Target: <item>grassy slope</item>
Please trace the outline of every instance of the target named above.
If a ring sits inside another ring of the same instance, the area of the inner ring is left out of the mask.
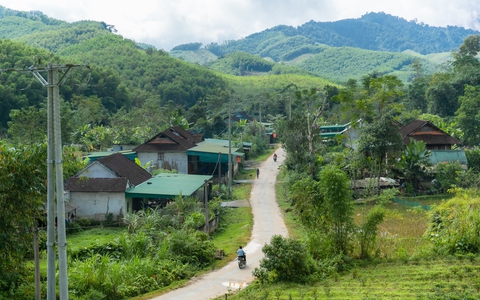
[[[362,267],[358,267],[347,274],[337,276],[327,281],[310,286],[294,284],[281,284],[262,287],[257,284],[253,285],[239,294],[229,296],[227,299],[353,299],[480,299],[480,262],[478,258],[468,259],[450,258],[452,259],[438,259],[415,261],[402,261],[398,260],[392,262],[372,263]]]
[[[447,257],[422,256],[422,252],[430,246],[429,241],[422,238],[423,233],[427,227],[428,219],[428,214],[424,210],[402,206],[392,203],[389,207],[389,213],[387,218],[379,227],[377,258],[370,261],[357,261],[357,268],[343,274],[334,274],[329,280],[310,285],[303,285],[286,283],[267,286],[260,286],[257,282],[239,293],[229,295],[227,299],[386,299],[480,299],[480,256],[474,255]],[[298,238],[303,235],[302,228],[298,226],[294,213],[284,196],[283,177],[281,173],[277,179],[277,198],[291,236]],[[357,205],[355,213],[355,223],[361,222],[362,217],[368,212],[369,206]],[[424,198],[406,199],[430,205],[443,201],[438,198]]]

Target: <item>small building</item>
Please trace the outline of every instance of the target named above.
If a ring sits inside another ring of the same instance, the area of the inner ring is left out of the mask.
[[[130,188],[125,192],[125,196],[127,205],[127,213],[131,213],[142,209],[146,207],[163,207],[169,202],[180,196],[189,197],[194,197],[204,202],[205,196],[205,186],[207,189],[207,199],[211,193],[211,181],[212,176],[192,175],[168,173],[162,173],[135,187]]]
[[[151,178],[151,174],[146,171],[121,153],[114,153],[114,154],[96,159],[90,163],[78,173],[67,181],[65,189],[67,193],[66,197],[73,206],[77,207],[75,212],[77,218],[86,218],[104,221],[111,213],[114,218],[120,218],[124,216],[126,206],[125,197],[125,191],[130,188],[138,185]]]
[[[255,120],[243,111],[239,111],[232,114],[230,120],[232,120],[234,122],[246,121],[248,123],[252,122]],[[229,123],[229,119],[228,117],[223,120],[228,124]]]
[[[218,176],[219,170],[221,174],[220,176],[225,176],[225,174],[228,170],[228,161],[229,151],[231,154],[231,161],[233,165],[232,174],[234,175],[238,172],[239,166],[239,162],[240,164],[245,153],[238,152],[239,148],[233,146],[230,142],[230,151],[229,148],[229,140],[211,139],[206,139],[195,147],[190,148],[187,152],[189,161],[189,163],[192,167],[190,174],[209,175]]]
[[[137,156],[136,152],[134,152],[130,150],[124,150],[120,151],[107,151],[95,152],[91,152],[87,155],[84,158],[88,159],[90,163],[98,159],[109,156],[116,153],[119,153],[123,155],[127,158],[132,161],[134,161]]]
[[[435,170],[435,168],[437,164],[442,162],[453,163],[457,162],[461,165],[464,170],[468,170],[468,163],[467,158],[465,154],[465,151],[461,149],[457,150],[430,150],[431,154],[429,158],[429,160],[432,166],[432,170]]]
[[[399,132],[402,136],[403,142],[406,145],[410,143],[410,139],[417,141],[421,141],[425,143],[428,150],[451,150],[454,145],[460,146],[463,143],[461,141],[449,135],[437,127],[429,121],[415,120],[400,128]]]
[[[151,164],[152,167],[160,169],[175,170],[181,174],[188,174],[193,172],[194,168],[190,165],[187,152],[189,149],[195,147],[199,142],[203,141],[203,135],[193,134],[185,130],[179,126],[173,126],[168,129],[163,131],[141,145],[133,149],[136,153],[142,165]]]

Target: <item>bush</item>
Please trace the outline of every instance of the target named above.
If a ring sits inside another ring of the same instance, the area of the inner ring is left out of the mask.
[[[304,283],[308,281],[310,276],[316,271],[315,263],[307,250],[306,246],[299,241],[291,238],[285,238],[279,235],[273,236],[269,245],[266,245],[261,249],[265,256],[260,262],[260,267],[253,270],[253,275],[263,282],[274,282],[276,281]]]
[[[208,239],[208,235],[202,232],[190,229],[183,229],[171,233],[168,238],[168,250],[170,254],[181,262],[200,267],[204,267],[210,263],[215,259],[215,248],[212,242]]]
[[[480,232],[480,191],[476,190],[462,190],[458,189],[454,198],[435,207],[430,213],[430,223],[425,235],[433,242],[437,251],[441,253],[445,252],[450,254],[463,253],[475,253],[480,251],[480,240],[477,233]]]

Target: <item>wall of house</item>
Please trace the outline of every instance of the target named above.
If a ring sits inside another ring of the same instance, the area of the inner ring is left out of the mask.
[[[155,166],[155,167],[157,166],[158,154],[159,153],[141,152],[137,152],[137,156],[140,161],[142,166],[146,165],[147,163],[151,162],[151,167]]]
[[[103,165],[99,163],[93,163],[87,168],[80,173],[79,173],[78,177],[99,178],[116,178],[119,176],[117,176],[110,170],[109,170]]]
[[[175,169],[181,174],[188,174],[188,157],[186,153],[186,152],[182,153],[165,153],[164,155],[163,168],[166,169]]]
[[[76,210],[77,215],[76,216],[77,220],[81,218],[86,218],[101,221],[106,220],[106,214],[112,213],[115,221],[118,217],[122,218],[125,214],[125,196],[124,192],[71,192],[68,196],[70,202],[79,206]]]
[[[172,170],[173,169],[177,170],[181,174],[188,174],[188,157],[186,152],[178,153],[163,153],[163,161],[158,161],[158,153],[143,153],[139,152],[137,154],[140,161],[142,165],[144,165],[151,161],[152,167],[157,168]]]

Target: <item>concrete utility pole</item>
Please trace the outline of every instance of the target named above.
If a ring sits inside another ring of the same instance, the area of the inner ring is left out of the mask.
[[[59,88],[66,80],[71,69],[78,68],[88,67],[90,66],[69,64],[63,65],[55,65],[50,63],[45,67],[39,67],[31,66],[27,69],[11,69],[1,70],[2,72],[7,71],[29,72],[44,86],[48,88],[48,94],[47,109],[48,113],[47,122],[48,126],[47,133],[48,138],[47,159],[47,265],[47,300],[56,300],[56,295],[55,239],[55,203],[54,198],[56,194],[58,245],[60,300],[68,300],[68,279],[67,268],[65,206],[64,195],[62,150],[60,112]],[[47,80],[45,80],[39,72],[47,72]],[[55,174],[53,171],[55,165]]]
[[[228,143],[228,194],[229,198],[231,197],[232,193],[232,182],[233,172],[232,167],[231,146],[231,125],[232,121],[231,108],[231,103],[229,100],[229,115],[228,134],[229,138]]]

